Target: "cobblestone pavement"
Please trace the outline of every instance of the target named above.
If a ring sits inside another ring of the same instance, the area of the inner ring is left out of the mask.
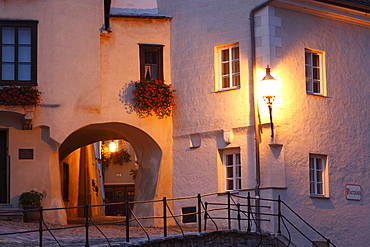
[[[93,220],[96,223],[100,223],[104,222],[109,224],[103,225],[98,225],[100,232],[96,227],[92,226],[89,227],[89,242],[90,246],[109,246],[108,241],[106,240],[101,232],[108,238],[111,246],[118,246],[118,243],[125,243],[126,239],[126,229],[124,225],[123,217],[106,216],[104,217],[94,217]],[[55,241],[51,234],[47,231],[43,232],[43,246],[85,246],[85,227],[76,227],[84,224],[84,219],[82,218],[69,221],[68,226],[71,229],[57,230],[53,230],[52,233],[59,242],[59,244]],[[0,246],[31,246],[29,247],[39,246],[39,231],[29,233],[6,235],[0,235]],[[6,233],[22,231],[30,231],[39,229],[39,223],[29,223],[10,221],[0,221],[0,233]],[[147,239],[145,232],[139,227],[130,227],[130,242]],[[145,228],[149,235],[150,239],[163,238],[163,228]],[[168,227],[168,236],[181,234],[181,231],[179,227]],[[198,230],[194,228],[183,228],[183,232],[195,232]],[[49,229],[53,228],[66,227],[58,225],[46,225]]]

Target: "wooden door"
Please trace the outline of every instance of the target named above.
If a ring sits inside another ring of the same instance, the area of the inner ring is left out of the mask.
[[[7,131],[1,130],[0,131],[0,203],[8,203],[9,197],[9,170],[8,161],[7,156],[8,158],[7,149]]]

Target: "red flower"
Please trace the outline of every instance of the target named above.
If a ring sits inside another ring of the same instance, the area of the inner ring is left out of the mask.
[[[18,105],[22,106],[31,105],[37,106],[40,102],[41,94],[42,94],[36,87],[24,85],[20,86],[11,85],[13,86],[6,86],[0,87],[0,105]]]
[[[164,81],[156,80],[151,80],[149,81],[138,81],[134,83],[135,88],[133,92],[134,97],[133,102],[133,107],[141,117],[153,116],[153,112],[157,117],[162,118],[171,115],[173,103],[174,95],[175,90],[172,90],[170,85],[165,84]]]

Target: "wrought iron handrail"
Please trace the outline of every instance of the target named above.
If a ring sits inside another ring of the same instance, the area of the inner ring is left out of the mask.
[[[71,207],[53,208],[45,208],[41,207],[37,209],[20,210],[24,212],[31,211],[39,211],[39,225],[38,229],[32,230],[0,233],[0,235],[24,234],[26,233],[39,232],[39,246],[43,245],[43,232],[48,231],[59,246],[62,246],[52,231],[83,227],[85,228],[85,246],[90,246],[89,241],[89,227],[94,226],[104,238],[110,247],[111,245],[110,240],[99,227],[101,225],[116,223],[125,223],[126,233],[126,242],[130,242],[130,222],[136,221],[146,235],[149,242],[150,240],[149,234],[139,220],[148,219],[163,219],[163,234],[166,238],[168,234],[168,219],[172,218],[181,232],[185,240],[185,235],[183,230],[177,219],[179,217],[194,215],[198,217],[196,217],[198,232],[207,231],[207,219],[211,220],[218,232],[219,227],[215,220],[227,220],[227,229],[232,229],[231,225],[232,221],[237,221],[238,226],[238,230],[241,230],[241,221],[247,221],[247,232],[252,232],[253,224],[261,237],[259,246],[262,241],[262,232],[258,222],[267,221],[271,221],[271,219],[261,219],[260,216],[277,217],[277,233],[281,235],[281,224],[282,222],[289,236],[289,245],[291,242],[291,235],[285,223],[285,220],[304,237],[315,246],[317,246],[308,236],[295,226],[292,221],[282,214],[282,206],[294,214],[302,222],[326,241],[328,246],[332,246],[337,247],[332,242],[313,227],[284,202],[281,200],[280,195],[277,199],[255,198],[251,197],[249,192],[247,197],[233,194],[227,192],[227,203],[212,201],[208,202],[204,200],[205,198],[219,193],[213,193],[188,197],[168,198],[164,197],[160,200],[139,201],[93,205],[88,205]],[[67,226],[55,228],[48,228],[43,216],[45,211],[62,210],[67,210],[69,209],[84,209],[85,220],[84,224],[73,226]],[[111,205],[123,205],[126,215],[125,221],[120,221],[97,223],[94,222],[91,216],[91,207],[105,207]],[[162,203],[163,210],[162,215],[157,215],[141,217],[137,217],[132,210],[132,205],[143,203]],[[168,202],[171,201],[185,200],[188,199],[197,199],[197,211],[190,213],[174,214]],[[251,202],[257,200],[268,202],[277,203],[277,213],[264,213],[257,209],[257,204],[259,208],[269,209],[272,207],[253,203]],[[211,216],[214,212],[226,211],[228,217]],[[246,203],[235,202],[234,198],[242,199],[246,199]],[[10,211],[2,210],[0,214],[5,214],[16,211]],[[202,231],[202,219],[204,220]],[[209,206],[216,206],[210,209]],[[233,212],[237,216],[232,216]],[[129,219],[132,215],[133,219]],[[167,212],[171,213],[168,216]]]

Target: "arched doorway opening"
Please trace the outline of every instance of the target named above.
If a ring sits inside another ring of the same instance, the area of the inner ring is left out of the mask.
[[[162,156],[162,152],[158,144],[145,132],[133,126],[123,123],[111,122],[109,123],[92,124],[78,129],[68,136],[59,148],[59,154],[60,168],[62,176],[62,192],[65,205],[69,207],[87,204],[102,204],[105,198],[103,194],[104,186],[100,179],[99,174],[98,158],[95,145],[104,141],[120,140],[129,144],[133,151],[133,160],[139,167],[135,181],[135,200],[153,200],[156,194],[159,171]],[[119,196],[122,191],[111,186],[110,191],[104,191],[109,193],[114,192]],[[98,215],[104,215],[104,211],[96,209],[92,212],[93,216]],[[67,215],[70,216],[77,216],[80,214],[77,210]],[[124,188],[129,195],[131,193],[130,188]],[[134,211],[141,210],[137,207]]]

